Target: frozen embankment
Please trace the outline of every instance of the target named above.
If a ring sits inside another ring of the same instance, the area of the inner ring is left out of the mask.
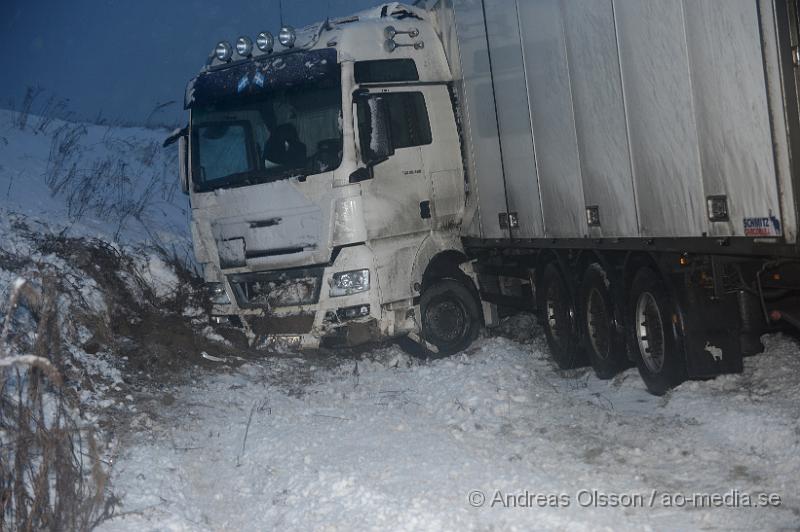
[[[68,122],[52,118],[0,110],[0,365],[0,530],[87,530],[114,511],[115,501],[107,482],[108,465],[119,442],[118,434],[133,409],[133,391],[178,365],[174,341],[153,333],[152,324],[171,325],[173,337],[182,334],[190,348],[193,340],[191,320],[180,315],[197,312],[190,273],[180,263],[187,250],[186,199],[177,190],[174,151],[160,148],[165,131]],[[32,364],[45,372],[31,371]]]
[[[795,526],[800,520],[797,481],[800,477],[798,399],[800,388],[798,345],[793,339],[769,336],[767,353],[746,360],[745,374],[685,384],[663,398],[650,397],[633,369],[606,383],[583,371],[559,374],[549,362],[542,340],[522,344],[505,338],[483,339],[467,353],[427,364],[412,360],[394,348],[376,349],[360,358],[324,362],[300,359],[268,359],[219,373],[196,373],[194,383],[149,398],[134,423],[147,429],[119,457],[113,478],[124,504],[121,515],[102,525],[103,530],[339,530],[378,529],[421,530],[560,529],[564,530],[633,529],[772,529]],[[517,330],[533,326],[525,317],[515,319]],[[745,507],[747,497],[762,507]],[[699,494],[698,503],[685,500]]]
[[[160,146],[169,131],[132,127],[120,127],[71,122],[29,115],[23,120],[20,113],[0,109],[0,213],[5,219],[9,211],[46,224],[63,236],[78,237],[96,237],[123,244],[138,245],[153,244],[168,248],[175,246],[185,248],[188,241],[188,200],[180,193],[177,175],[177,153],[175,149],[165,149]]]

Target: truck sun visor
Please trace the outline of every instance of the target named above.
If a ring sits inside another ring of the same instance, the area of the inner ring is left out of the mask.
[[[185,108],[189,109],[196,105],[203,105],[231,98],[253,96],[278,89],[300,86],[313,83],[319,85],[328,79],[338,84],[338,68],[336,51],[332,49],[322,49],[276,55],[239,63],[224,68],[202,72],[188,84],[185,96]]]

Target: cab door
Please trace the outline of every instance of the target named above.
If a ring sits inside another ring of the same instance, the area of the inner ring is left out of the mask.
[[[362,191],[368,239],[379,239],[425,232],[431,230],[431,189],[429,179],[423,163],[423,147],[431,145],[433,140],[425,96],[422,90],[413,87],[391,88],[382,88],[363,91],[356,100],[360,146],[363,161],[370,161],[369,176],[364,176]],[[376,161],[371,153],[380,152],[383,156]]]

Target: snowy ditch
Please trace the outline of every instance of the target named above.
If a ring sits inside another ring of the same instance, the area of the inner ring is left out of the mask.
[[[158,421],[143,413],[138,422],[147,427],[119,457],[113,477],[125,505],[121,515],[102,525],[101,530],[339,530],[370,529],[422,530],[555,529],[573,530],[624,529],[771,529],[796,526],[800,519],[796,481],[800,476],[800,424],[796,399],[800,388],[796,340],[769,336],[767,353],[748,359],[745,374],[684,384],[663,399],[648,395],[633,369],[610,381],[599,381],[587,371],[560,373],[552,367],[539,335],[525,344],[501,337],[484,339],[465,354],[429,363],[411,359],[396,348],[377,348],[356,359],[340,359],[335,367],[315,367],[314,359],[266,359],[229,371],[198,374],[193,384],[174,389],[175,403],[158,411]],[[310,375],[309,383],[299,386],[294,381],[300,373]],[[517,328],[532,327],[530,320],[520,317]]]

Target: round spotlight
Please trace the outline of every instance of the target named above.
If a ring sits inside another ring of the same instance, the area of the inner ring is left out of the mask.
[[[226,62],[230,60],[232,56],[232,49],[231,44],[225,41],[220,41],[216,46],[214,52],[214,56],[220,61]]]
[[[278,37],[278,39],[281,45],[287,48],[291,48],[295,45],[296,36],[295,29],[290,26],[285,26],[281,28]]]
[[[236,44],[236,48],[238,55],[245,57],[251,55],[253,48],[253,42],[249,37],[243,36],[238,39]]]
[[[268,53],[272,51],[274,46],[274,39],[273,35],[269,32],[262,32],[257,36],[256,43],[256,47],[263,52]]]

